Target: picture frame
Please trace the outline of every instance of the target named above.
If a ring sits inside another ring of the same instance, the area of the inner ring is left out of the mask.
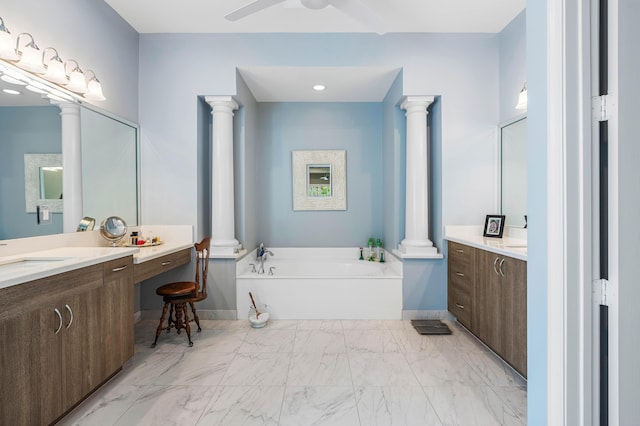
[[[313,210],[338,211],[347,209],[346,184],[346,150],[292,150],[293,211]]]
[[[505,215],[486,215],[483,236],[486,237],[498,238],[502,238],[505,224]]]

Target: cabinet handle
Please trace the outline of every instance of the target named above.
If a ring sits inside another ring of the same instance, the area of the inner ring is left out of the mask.
[[[122,266],[118,267],[112,269],[112,272],[118,272],[123,270],[127,268],[127,265]]]
[[[460,253],[464,253],[464,250],[462,249],[455,249],[456,252]]]
[[[463,310],[466,308],[462,305],[456,302],[455,305],[459,308]]]
[[[161,265],[161,266],[165,267],[163,266],[167,266],[171,264],[173,262],[171,261],[164,261],[166,262],[162,262]]]
[[[57,308],[54,308],[54,311],[58,317],[59,321],[59,325],[54,334],[58,334],[62,327],[63,323],[62,316],[60,312]]]
[[[504,277],[506,275],[503,272],[502,267],[505,261],[505,260],[506,259],[502,258],[499,264],[499,269],[498,267],[500,274],[500,275]]]
[[[66,326],[65,328],[68,329],[71,325],[73,321],[73,314],[72,310],[68,304],[65,304],[65,307],[68,312],[69,312],[70,318],[69,322]]]
[[[499,274],[499,273],[497,269],[497,263],[499,259],[499,257],[496,257],[493,263],[493,267],[494,271],[498,276]]]
[[[460,272],[456,272],[456,276],[457,275],[461,277],[464,277],[465,275],[465,274]]]

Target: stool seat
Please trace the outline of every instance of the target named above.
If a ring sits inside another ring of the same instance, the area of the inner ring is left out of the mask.
[[[161,286],[156,289],[156,294],[160,296],[167,297],[174,297],[187,296],[195,293],[196,289],[196,284],[193,282],[176,282],[167,284]]]

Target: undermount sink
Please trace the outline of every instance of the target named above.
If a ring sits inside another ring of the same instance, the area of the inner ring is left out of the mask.
[[[49,257],[37,258],[25,257],[23,258],[19,258],[3,260],[0,260],[0,271],[4,274],[19,271],[23,271],[47,266],[70,259],[67,257]]]

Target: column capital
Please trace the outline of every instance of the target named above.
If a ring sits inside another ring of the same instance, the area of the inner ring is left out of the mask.
[[[69,114],[80,115],[80,108],[81,108],[80,104],[74,103],[73,102],[57,101],[51,100],[53,101],[50,101],[51,104],[56,106],[61,110],[61,114]]]
[[[434,96],[406,96],[402,102],[400,108],[408,111],[409,109],[418,108],[423,109],[426,113],[426,109],[434,102],[435,98]]]
[[[205,96],[205,100],[214,110],[217,108],[229,109],[231,113],[239,108],[239,104],[236,102],[232,96]]]

